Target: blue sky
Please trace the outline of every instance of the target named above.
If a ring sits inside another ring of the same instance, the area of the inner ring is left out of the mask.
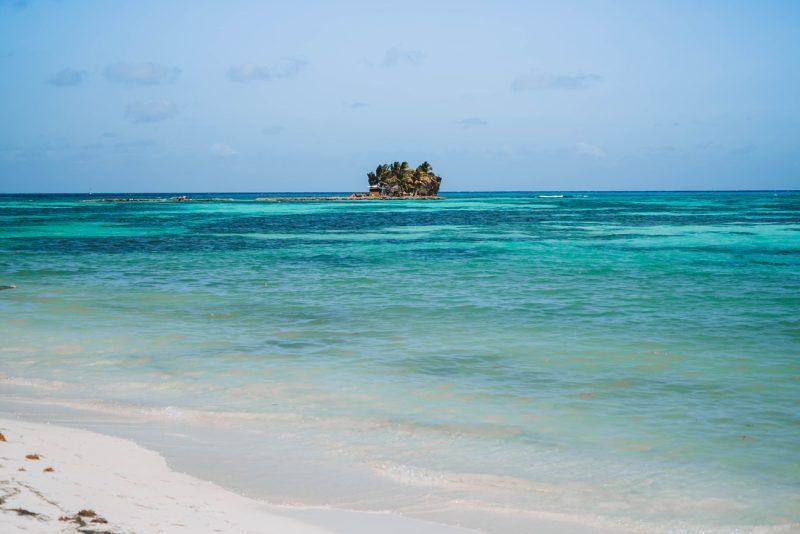
[[[429,161],[444,178],[443,190],[644,189],[777,189],[800,188],[800,2],[788,1],[597,1],[545,2],[526,1],[282,2],[0,0],[0,192],[173,191],[348,191],[365,189],[366,173],[385,160]]]

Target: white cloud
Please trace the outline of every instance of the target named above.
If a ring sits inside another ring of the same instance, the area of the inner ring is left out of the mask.
[[[543,72],[537,69],[533,69],[528,73],[520,76],[513,80],[511,86],[514,91],[565,90],[576,91],[588,89],[602,81],[604,77],[594,74],[588,74],[584,73],[565,75],[556,75]]]
[[[153,85],[169,83],[173,83],[182,71],[176,67],[167,66],[154,63],[129,63],[119,62],[107,66],[104,72],[106,79],[113,82],[122,83],[133,85]]]
[[[53,86],[62,87],[67,87],[80,85],[84,80],[87,74],[87,71],[68,68],[64,68],[49,78],[48,82]]]
[[[385,56],[381,62],[381,66],[388,67],[396,66],[403,63],[415,65],[419,65],[423,63],[426,57],[423,52],[416,50],[403,50],[396,46],[394,46],[386,51]]]
[[[152,123],[168,119],[174,117],[178,112],[177,107],[172,101],[165,99],[154,99],[146,101],[129,104],[126,109],[125,117],[135,123]]]
[[[598,146],[583,142],[578,142],[580,143],[576,143],[575,148],[578,154],[595,158],[605,158],[607,154]]]
[[[290,77],[297,74],[308,66],[308,62],[300,59],[289,59],[278,64],[269,66],[259,65],[249,63],[232,67],[228,71],[228,76],[231,81],[239,83],[250,83],[258,81],[265,81]]]
[[[210,149],[213,154],[222,157],[230,157],[238,155],[238,151],[233,148],[227,144],[223,143],[216,143],[211,145]]]
[[[481,127],[487,125],[486,121],[480,118],[476,117],[471,117],[465,118],[456,122],[464,129],[468,129],[476,127]]]

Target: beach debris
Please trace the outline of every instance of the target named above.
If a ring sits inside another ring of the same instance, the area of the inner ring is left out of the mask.
[[[41,458],[39,454],[29,454],[24,457],[28,460],[40,460]]]
[[[18,515],[23,516],[28,516],[37,518],[41,518],[40,514],[21,508],[14,508],[16,509],[11,509],[11,511],[16,512]]]
[[[89,509],[83,509],[72,515],[64,515],[59,517],[59,521],[75,523],[78,527],[82,527],[86,526],[90,523],[100,525],[101,524],[108,524],[108,521],[93,510]],[[84,530],[79,530],[79,532],[85,532],[95,534],[101,534],[104,532],[110,532],[111,531]]]
[[[26,516],[38,516],[38,514],[34,512],[21,508],[15,508],[11,510],[15,512],[19,515]]]
[[[7,440],[2,432],[0,432],[0,442],[6,442]]]
[[[18,286],[14,285],[0,285],[0,290],[3,290],[14,289]]]
[[[23,516],[40,517],[40,514],[21,508],[13,508],[15,509],[11,509],[11,511],[16,512],[18,515]]]
[[[98,515],[94,510],[86,509],[80,510],[77,514],[69,515],[63,515],[57,520],[74,523],[80,527],[84,527],[88,524],[85,520],[92,520],[89,522],[99,525],[104,525],[108,523],[106,519]],[[92,532],[96,533],[97,531],[91,530],[85,532]]]
[[[25,472],[27,470],[23,467],[19,467],[17,471],[21,472]]]
[[[67,515],[60,516],[58,520],[62,522],[74,522],[77,526],[82,527],[88,524],[81,518],[76,514],[71,516]]]
[[[53,472],[55,471],[53,467],[48,467],[44,469],[43,468],[43,472]]]

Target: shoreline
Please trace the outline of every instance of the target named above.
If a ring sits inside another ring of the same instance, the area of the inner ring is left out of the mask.
[[[277,506],[238,494],[210,482],[173,470],[164,457],[129,440],[63,426],[12,419],[5,414],[0,419],[0,527],[3,532],[188,532],[239,532],[243,533],[274,532],[297,534],[392,532],[414,532],[418,534],[465,534],[476,531],[432,523],[381,512],[361,512],[327,508]]]
[[[11,425],[35,426],[90,434],[101,440],[116,440],[158,457],[167,472],[188,478],[193,482],[259,505],[261,512],[294,519],[331,532],[354,534],[370,534],[377,532],[392,534],[454,534],[544,531],[556,534],[604,534],[647,531],[637,525],[593,520],[556,513],[517,510],[512,507],[493,511],[489,515],[500,513],[487,522],[486,509],[474,509],[465,502],[452,501],[454,508],[447,511],[432,502],[423,515],[405,513],[402,508],[408,497],[399,492],[393,493],[397,506],[349,506],[346,499],[332,502],[300,499],[291,496],[291,489],[287,489],[286,498],[279,495],[265,496],[240,482],[241,468],[252,464],[252,459],[230,448],[219,449],[219,440],[228,440],[228,424],[206,420],[201,425],[209,430],[197,434],[189,428],[196,424],[172,426],[180,420],[167,413],[127,413],[122,420],[116,411],[107,411],[98,406],[83,407],[56,399],[4,396],[0,405],[0,433]],[[290,484],[295,463],[303,456],[278,454],[278,461],[289,469],[275,469],[274,461],[256,468],[283,484]],[[6,443],[0,442],[0,488],[7,474],[4,470]],[[308,483],[312,483],[313,477],[324,479],[331,476],[331,471],[314,471]],[[0,504],[0,533],[5,521]],[[183,446],[175,445],[184,438],[190,438]],[[125,457],[127,465],[135,465],[135,461]],[[349,476],[339,468],[340,475]],[[155,532],[174,532],[169,529]],[[105,477],[102,471],[97,479]]]

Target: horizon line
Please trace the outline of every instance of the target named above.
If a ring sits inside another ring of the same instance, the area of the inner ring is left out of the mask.
[[[721,193],[791,192],[800,192],[800,189],[634,189],[628,190],[616,189],[532,189],[530,190],[462,190],[440,191],[439,194],[488,193],[717,193]],[[33,191],[17,192],[0,192],[0,196],[47,195],[80,195],[87,196],[128,194],[132,195],[175,194],[313,194],[349,194],[353,191],[212,191],[203,191],[178,190],[174,191],[111,191],[89,192],[69,192],[65,191],[53,192],[37,192]]]

